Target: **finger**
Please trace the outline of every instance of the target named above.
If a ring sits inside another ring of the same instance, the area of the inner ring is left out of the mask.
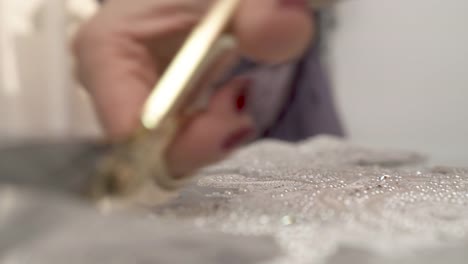
[[[99,27],[92,29],[92,23],[82,31],[76,44],[76,53],[81,65],[79,65],[81,78],[92,95],[96,109],[104,128],[112,139],[119,139],[129,135],[139,124],[139,118],[143,104],[156,82],[158,77],[157,73],[162,71],[155,62],[149,49],[142,43],[124,34],[118,34],[113,31],[107,31]],[[179,17],[158,25],[154,32],[182,28],[186,26],[186,22],[193,17]]]
[[[148,63],[144,58],[148,57],[147,52],[139,47],[128,48],[134,44],[121,42],[123,43],[109,45],[108,49],[98,45],[94,49],[94,53],[82,56],[88,56],[87,61],[94,66],[84,69],[86,77],[85,84],[92,96],[98,115],[105,130],[112,139],[119,139],[128,135],[138,126],[139,115],[143,104],[150,92],[151,86],[150,79],[156,80],[156,66]],[[147,54],[135,56],[132,60],[127,58],[130,53],[136,53]],[[144,74],[152,71],[152,79],[150,74],[144,77]]]
[[[245,103],[248,95],[248,91],[250,84],[250,80],[246,79],[238,79],[231,82],[226,86],[215,94],[210,103],[209,109],[192,118],[183,131],[179,134],[169,150],[168,155],[169,166],[175,175],[182,176],[199,168],[222,159],[237,147],[249,140],[255,133],[252,118],[245,112]]]
[[[185,12],[197,12],[201,13],[208,9],[208,8],[214,0],[140,0],[129,4],[128,0],[113,0],[106,5],[102,7],[100,11],[108,11],[111,16],[119,15],[127,21],[130,19],[140,20],[142,18],[149,18],[153,19],[156,17],[160,18],[166,16],[171,16],[176,13]]]
[[[184,12],[193,13],[200,15],[204,14],[209,8],[212,4],[214,0],[167,0],[161,1],[147,0],[145,10],[141,15],[152,18],[156,16],[160,17],[163,16],[172,16],[178,13]]]

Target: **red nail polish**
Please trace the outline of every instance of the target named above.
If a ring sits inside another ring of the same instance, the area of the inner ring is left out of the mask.
[[[235,105],[236,109],[239,113],[244,111],[247,105],[248,95],[249,90],[251,82],[250,81],[246,81],[243,85],[238,94],[238,95],[235,99]]]
[[[223,150],[227,151],[235,148],[244,142],[250,137],[253,135],[253,129],[249,127],[250,128],[242,128],[231,134],[223,144],[222,146]]]

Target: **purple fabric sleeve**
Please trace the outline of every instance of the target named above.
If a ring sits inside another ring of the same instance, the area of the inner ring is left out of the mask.
[[[337,113],[329,81],[320,62],[320,58],[317,45],[310,48],[308,52],[297,65],[295,75],[293,79],[290,97],[283,109],[276,122],[264,133],[263,137],[268,138],[272,138],[289,141],[298,141],[306,139],[310,137],[323,134],[339,136],[344,136],[344,131]]]

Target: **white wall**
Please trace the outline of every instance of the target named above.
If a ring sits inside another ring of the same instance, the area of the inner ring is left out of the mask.
[[[350,135],[355,141],[373,145],[422,151],[431,155],[436,163],[468,166],[468,1],[464,0],[347,0],[338,5],[336,9],[338,24],[331,38],[331,52],[330,65],[341,111]]]

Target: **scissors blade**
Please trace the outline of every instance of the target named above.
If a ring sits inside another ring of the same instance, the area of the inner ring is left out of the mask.
[[[96,175],[96,171],[99,160],[111,150],[110,145],[101,144],[86,142],[77,142],[73,143],[36,143],[26,144],[10,147],[4,147],[0,149],[0,185],[11,185],[50,191],[55,191],[80,196],[84,196],[92,177]]]

